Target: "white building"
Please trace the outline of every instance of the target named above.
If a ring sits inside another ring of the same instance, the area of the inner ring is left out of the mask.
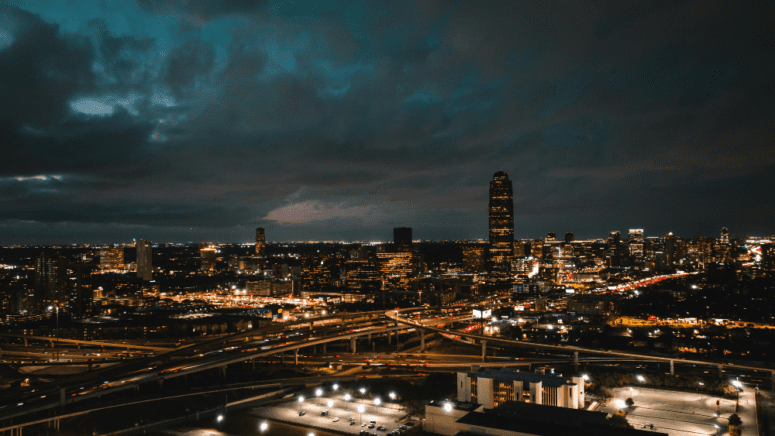
[[[583,378],[579,376],[573,377],[564,377],[560,375],[522,372],[506,368],[466,372],[457,372],[457,401],[462,402],[469,402],[479,404],[488,409],[496,408],[507,401],[513,401],[575,409],[584,408],[585,399]]]

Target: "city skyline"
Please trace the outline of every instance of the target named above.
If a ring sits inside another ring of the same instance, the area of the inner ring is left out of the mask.
[[[0,135],[5,159],[0,164],[0,244],[106,243],[140,238],[163,241],[248,241],[256,227],[271,229],[271,240],[388,240],[391,227],[410,226],[421,239],[440,240],[487,238],[487,185],[494,171],[508,172],[513,185],[515,239],[536,238],[551,232],[573,231],[578,238],[601,236],[612,229],[645,228],[651,235],[715,236],[724,225],[739,235],[772,235],[775,212],[775,125],[772,2],[590,3],[564,2],[459,2],[365,2],[223,3],[202,1],[105,3],[94,0],[52,0],[36,2],[0,2]]]

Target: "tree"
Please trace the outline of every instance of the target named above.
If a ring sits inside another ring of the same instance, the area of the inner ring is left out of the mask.
[[[732,414],[729,418],[729,425],[732,426],[736,426],[738,427],[742,425],[742,422],[740,417],[736,414]]]
[[[624,428],[634,428],[627,420],[624,416],[614,414],[609,418],[606,421],[610,426]]]
[[[631,398],[627,398],[625,401],[626,406],[629,408],[633,407],[634,405],[634,400]]]

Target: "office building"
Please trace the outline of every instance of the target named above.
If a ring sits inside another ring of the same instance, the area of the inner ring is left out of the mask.
[[[510,267],[513,256],[514,228],[514,209],[512,184],[506,172],[500,171],[493,174],[493,179],[490,183],[489,194],[489,272],[494,281],[508,280],[510,272]]]
[[[68,299],[67,282],[67,263],[64,257],[60,256],[53,256],[42,252],[41,255],[36,259],[35,270],[34,297],[31,306],[36,312],[44,311],[50,305],[59,305]]]
[[[125,270],[124,259],[124,252],[123,247],[116,247],[112,248],[100,249],[100,270],[103,272],[122,272]]]
[[[397,228],[394,228],[394,243],[396,251],[405,252],[411,252],[413,247],[412,234],[412,228],[408,227],[401,227]]]
[[[486,369],[480,371],[462,372],[457,372],[457,397],[458,401],[481,404],[487,409],[495,408],[507,401],[515,401],[576,409],[584,407],[585,396],[583,378],[579,376],[569,377],[563,377],[559,375],[523,372],[508,368]]]
[[[570,243],[574,241],[574,233],[572,232],[566,232],[564,240],[566,243]]]
[[[730,241],[729,237],[729,233],[726,227],[723,227],[720,234],[719,243],[723,245],[729,245],[729,241]]]
[[[216,268],[217,255],[218,251],[214,246],[208,245],[202,245],[200,248],[200,271],[213,272]]]
[[[258,227],[256,230],[256,232],[255,255],[259,257],[265,257],[265,235],[264,228]]]
[[[462,247],[463,255],[463,271],[471,273],[482,273],[485,269],[485,261],[486,247],[479,245],[466,245]]]
[[[675,235],[671,232],[666,235],[665,242],[665,246],[666,266],[668,270],[674,268],[676,249],[676,243],[677,239]]]
[[[643,229],[629,229],[628,240],[627,242],[630,255],[637,257],[643,257],[644,253],[644,238]]]
[[[145,281],[152,281],[152,242],[139,239],[136,244],[137,261],[136,259],[137,267],[137,277]]]

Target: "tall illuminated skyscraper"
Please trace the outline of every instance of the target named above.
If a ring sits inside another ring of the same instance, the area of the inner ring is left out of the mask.
[[[505,280],[509,275],[510,264],[513,258],[514,224],[514,211],[512,183],[505,172],[499,171],[494,174],[489,189],[489,240],[490,244],[489,265],[491,276],[496,280]]]
[[[136,259],[137,267],[137,277],[143,280],[148,281],[152,280],[152,242],[139,239],[136,245],[137,261]]]
[[[644,254],[644,233],[643,229],[629,229],[629,234],[627,243],[629,248],[629,251],[632,256],[638,257],[642,257]]]
[[[264,228],[258,227],[256,230],[256,237],[255,252],[256,256],[261,257],[265,257],[265,235]]]

